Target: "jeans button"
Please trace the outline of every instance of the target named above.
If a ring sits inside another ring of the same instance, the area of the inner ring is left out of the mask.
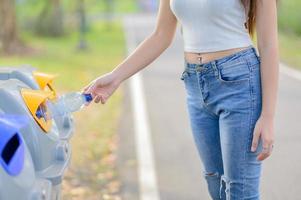
[[[197,66],[196,69],[196,71],[201,71],[205,69],[205,67],[201,66]]]

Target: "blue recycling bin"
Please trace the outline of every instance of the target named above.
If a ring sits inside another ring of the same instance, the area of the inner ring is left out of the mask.
[[[7,115],[0,112],[0,200],[13,200],[17,199],[32,200],[34,199],[39,200],[46,200],[51,199],[51,182],[48,180],[39,178],[35,172],[34,167],[30,153],[24,140],[21,134],[20,135],[20,130],[25,127],[28,123],[28,119],[26,116],[12,115]]]

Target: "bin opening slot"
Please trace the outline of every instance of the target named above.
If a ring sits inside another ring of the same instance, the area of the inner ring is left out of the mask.
[[[50,120],[49,116],[49,112],[47,108],[46,103],[41,103],[43,104],[40,104],[36,112],[36,117],[39,119],[43,118],[45,121]]]
[[[1,152],[1,156],[3,160],[6,164],[6,165],[10,165],[9,164],[17,150],[20,145],[20,139],[18,135],[16,133],[7,143],[3,149],[2,154]]]
[[[35,120],[44,132],[47,133],[50,131],[52,123],[51,116],[51,114],[47,108],[47,103],[49,99],[53,94],[54,93],[44,91],[22,88],[21,91],[20,91],[25,103],[31,114],[34,118]]]

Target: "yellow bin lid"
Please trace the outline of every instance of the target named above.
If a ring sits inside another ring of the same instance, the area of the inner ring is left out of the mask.
[[[33,76],[37,82],[41,90],[47,91],[48,88],[52,93],[52,95],[48,98],[52,99],[55,99],[56,97],[56,92],[53,86],[53,81],[57,76],[58,75],[53,75],[40,72],[37,71],[33,72]]]
[[[34,118],[36,122],[37,122],[44,132],[46,132],[46,133],[50,131],[52,125],[52,121],[51,119],[39,118],[36,115],[37,112],[40,106],[45,106],[46,100],[52,97],[53,97],[53,92],[47,91],[40,91],[28,89],[23,88],[22,90],[21,88],[21,95],[27,107]]]

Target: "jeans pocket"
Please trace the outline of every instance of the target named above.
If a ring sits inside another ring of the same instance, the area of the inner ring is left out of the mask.
[[[218,78],[220,82],[228,84],[240,84],[245,82],[245,83],[249,82],[250,78],[250,69],[247,62],[243,61],[240,61],[236,62],[224,63],[224,65],[221,65],[218,70]]]

